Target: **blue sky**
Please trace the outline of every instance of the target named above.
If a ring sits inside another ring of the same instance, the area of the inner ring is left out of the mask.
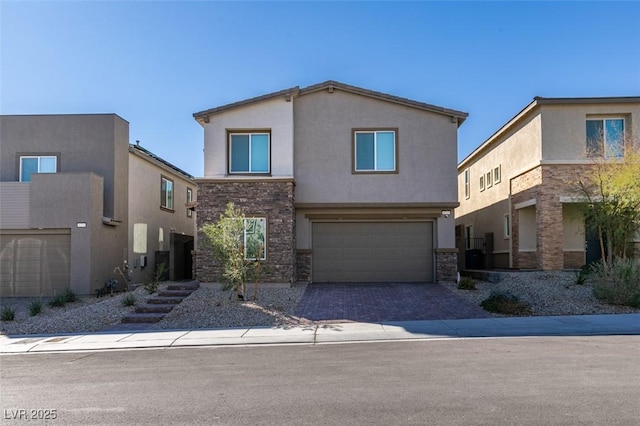
[[[203,130],[191,116],[194,112],[297,85],[305,87],[328,79],[467,112],[470,118],[459,128],[458,158],[462,159],[535,97],[640,96],[640,2],[162,2],[158,1],[62,2],[0,1],[0,112],[4,114],[116,113],[130,122],[130,138],[195,176],[203,176]]]

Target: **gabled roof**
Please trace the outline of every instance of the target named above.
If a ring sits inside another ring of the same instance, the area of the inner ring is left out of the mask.
[[[536,96],[532,101],[487,139],[462,160],[458,165],[458,170],[466,166],[467,163],[481,152],[485,150],[504,134],[535,109],[543,105],[557,105],[602,104],[617,104],[640,103],[640,96],[616,97],[588,97],[566,98],[551,98]]]
[[[133,153],[149,160],[158,162],[162,165],[169,168],[176,173],[184,177],[189,180],[195,180],[194,176],[186,172],[174,165],[144,148],[137,144],[129,144],[129,152]]]
[[[464,112],[437,106],[413,100],[349,85],[331,80],[302,88],[297,86],[264,95],[229,104],[203,111],[192,114],[196,120],[202,123],[209,115],[278,97],[293,98],[293,97],[302,96],[323,90],[333,91],[335,89],[393,103],[426,111],[442,114],[457,119],[459,127],[469,115]]]

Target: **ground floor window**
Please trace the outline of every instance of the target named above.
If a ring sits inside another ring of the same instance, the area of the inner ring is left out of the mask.
[[[245,218],[244,236],[245,259],[250,260],[266,260],[266,218]]]

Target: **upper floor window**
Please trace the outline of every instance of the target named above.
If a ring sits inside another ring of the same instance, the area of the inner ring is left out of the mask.
[[[501,179],[501,165],[497,165],[493,170],[493,180],[494,184],[496,184],[500,183]]]
[[[354,130],[354,172],[397,172],[397,145],[396,130]]]
[[[161,178],[161,207],[166,209],[173,210],[174,206],[174,185],[173,181],[163,176]]]
[[[20,156],[20,182],[30,182],[31,178],[31,174],[38,173],[56,173],[57,169],[57,156]]]
[[[229,133],[229,173],[258,173],[265,174],[270,173],[270,132],[259,132],[235,133]]]
[[[464,172],[464,184],[465,198],[468,199],[470,198],[470,169],[466,168]]]
[[[620,158],[624,155],[624,118],[605,118],[603,119],[589,119],[586,121],[587,155],[591,157]]]

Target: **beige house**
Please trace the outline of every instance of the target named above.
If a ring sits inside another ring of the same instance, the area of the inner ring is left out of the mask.
[[[195,186],[192,177],[138,146],[129,144],[129,123],[114,114],[90,114],[86,115],[28,115],[0,116],[0,296],[49,296],[70,288],[79,294],[91,294],[111,278],[119,278],[121,287],[125,285],[123,277],[113,272],[119,266],[133,283],[142,282],[154,268],[158,257],[170,260],[170,277],[189,277],[185,270],[190,263],[184,254],[190,250],[188,240],[194,236],[194,213],[186,208],[188,190],[195,196]]]
[[[576,190],[576,180],[598,161],[612,161],[624,154],[624,141],[634,141],[637,145],[640,132],[640,97],[584,98],[536,98],[458,165],[458,194],[461,204],[456,210],[457,247],[465,253],[460,258],[460,268],[506,268],[556,270],[577,268],[601,256],[596,237],[588,235],[579,206],[580,199]]]
[[[205,177],[198,179],[198,229],[207,223],[217,221],[226,204],[232,200],[248,217],[245,235],[248,258],[262,257],[267,267],[263,277],[267,282],[379,282],[402,281],[427,282],[454,279],[456,271],[456,255],[453,210],[458,204],[456,183],[457,129],[467,117],[466,113],[331,81],[303,88],[295,87],[195,113],[194,117],[204,128]],[[196,278],[203,282],[220,280],[220,269],[215,265],[210,251],[199,244],[196,259]],[[254,247],[265,248],[258,253]]]

